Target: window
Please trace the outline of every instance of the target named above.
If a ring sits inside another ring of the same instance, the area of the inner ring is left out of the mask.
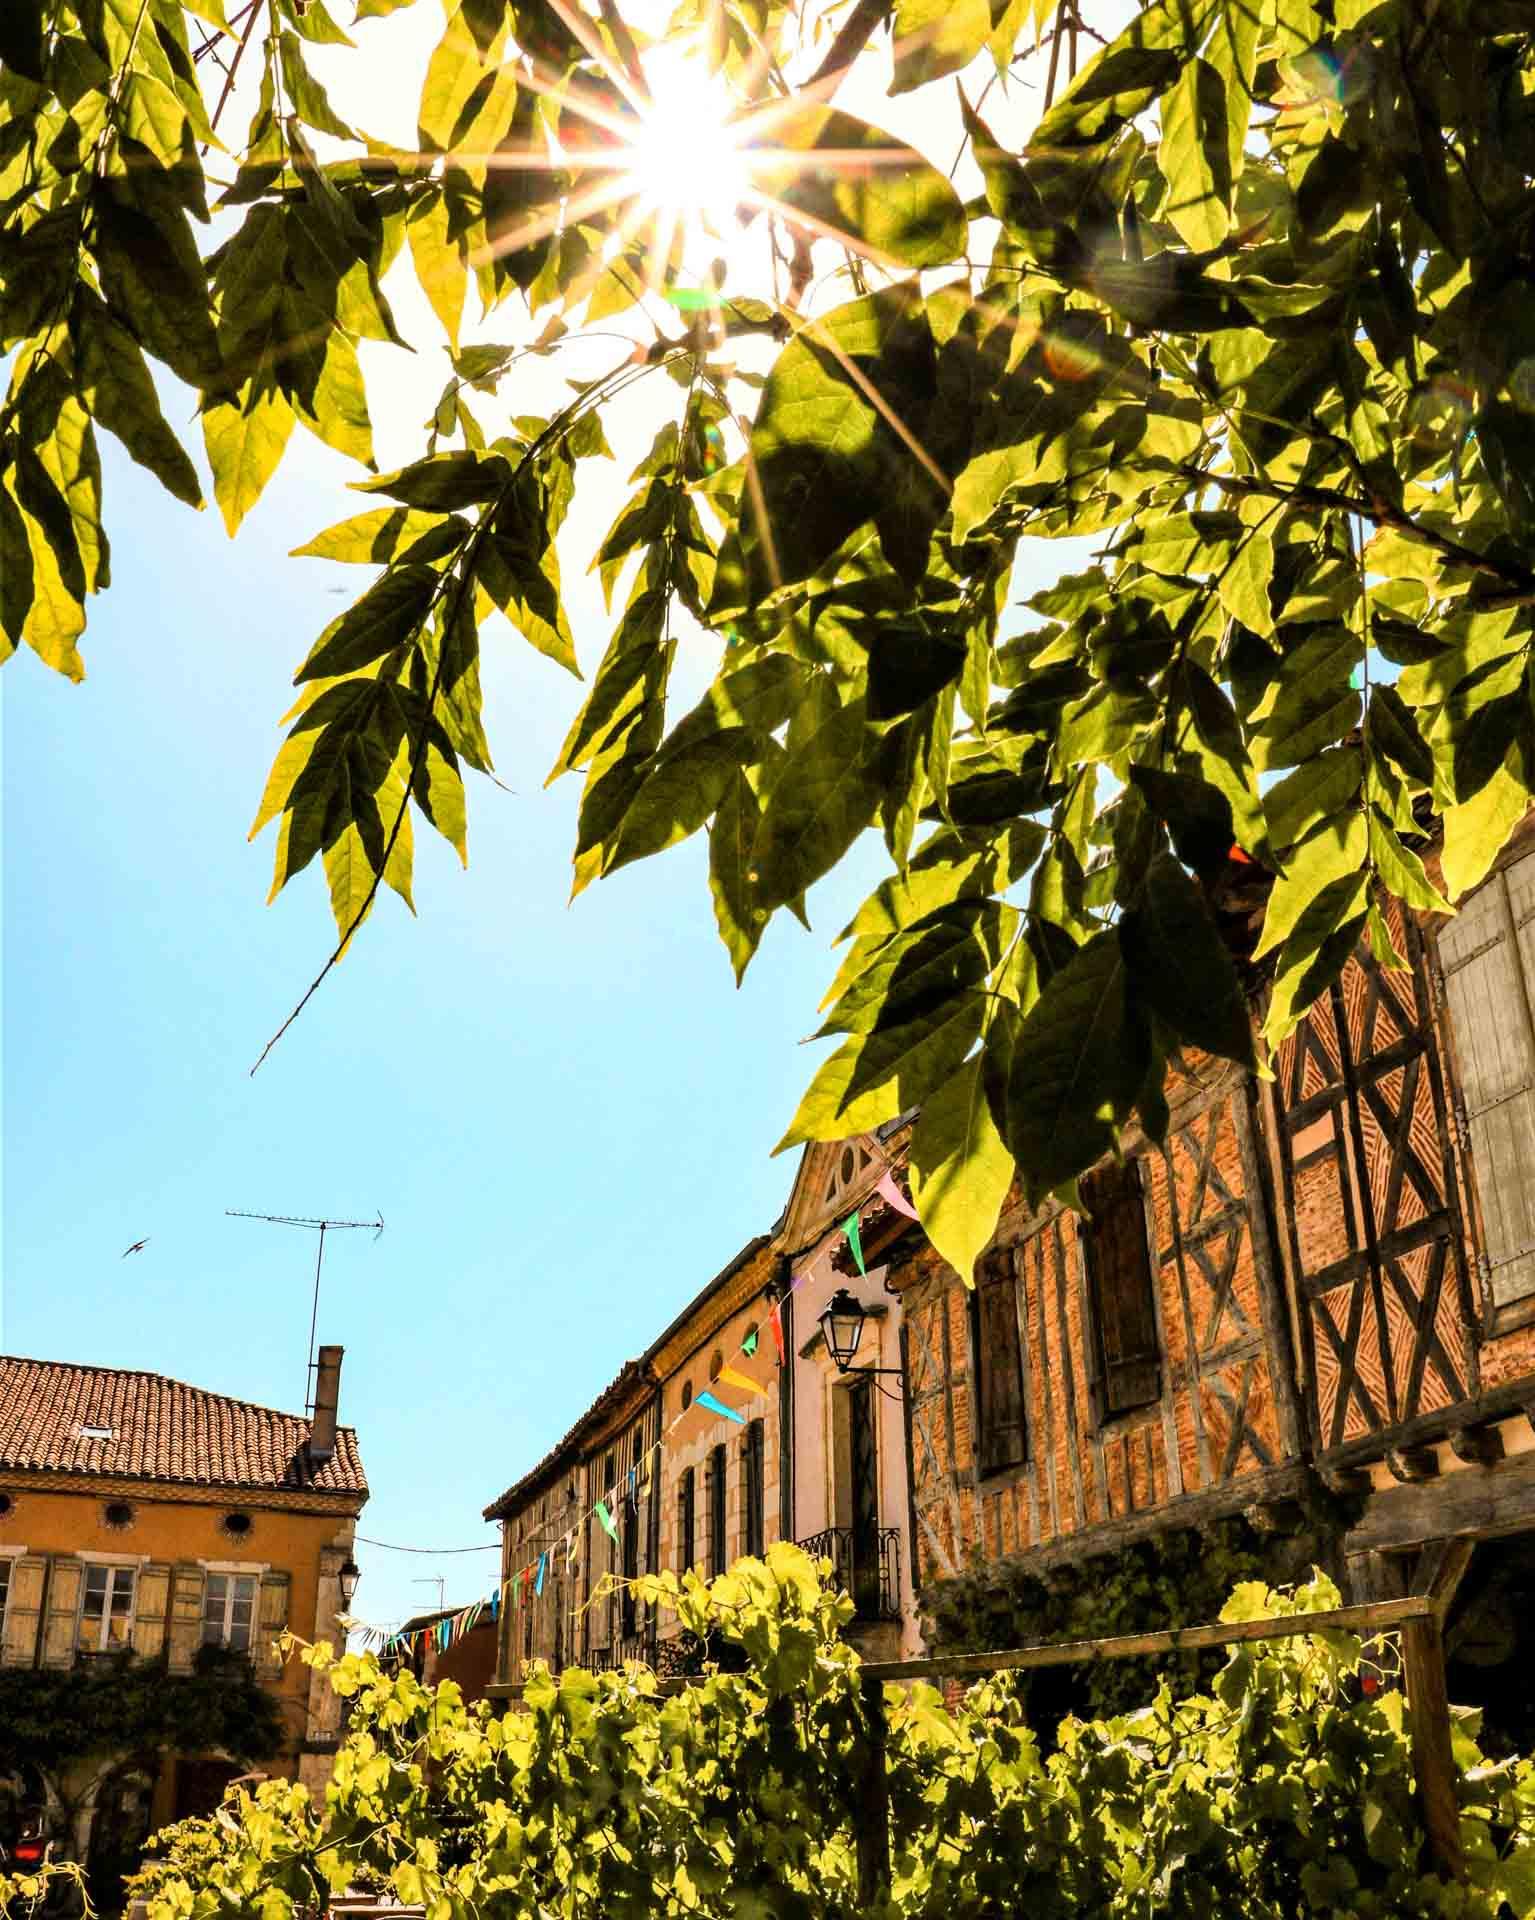
[[[210,1573],[207,1577],[203,1612],[202,1643],[207,1645],[247,1650],[251,1647],[258,1583],[256,1576]]]
[[[1535,1119],[1535,889],[1535,856],[1527,856],[1491,878],[1462,904],[1456,916],[1438,932],[1438,944],[1459,1069],[1460,1090],[1480,1201],[1489,1292],[1494,1308],[1535,1295],[1535,1181],[1527,1176]]]
[[[129,1567],[92,1564],[86,1569],[77,1639],[78,1650],[90,1654],[118,1651],[130,1645],[135,1570]]]
[[[743,1497],[743,1550],[747,1555],[762,1556],[765,1544],[764,1453],[764,1423],[759,1417],[749,1423],[742,1441],[743,1465],[742,1485]]]
[[[1011,1249],[991,1255],[979,1266],[971,1305],[976,1384],[977,1465],[982,1477],[1022,1464],[1027,1456],[1022,1354]]]
[[[0,1557],[0,1634],[3,1631],[11,1572],[12,1562],[10,1557]]]
[[[727,1560],[726,1521],[726,1486],[727,1458],[725,1444],[717,1444],[711,1451],[707,1472],[710,1529],[709,1550],[710,1577],[716,1577],[726,1572]]]
[[[1079,1187],[1088,1217],[1084,1234],[1086,1266],[1099,1365],[1096,1393],[1099,1421],[1154,1403],[1161,1397],[1160,1366],[1153,1279],[1149,1259],[1139,1160],[1111,1165],[1083,1178]]]
[[[677,1572],[684,1573],[693,1566],[695,1558],[695,1518],[696,1484],[694,1469],[689,1468],[682,1474],[678,1489],[678,1516]]]

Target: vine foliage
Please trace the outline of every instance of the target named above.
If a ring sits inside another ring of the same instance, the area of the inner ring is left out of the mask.
[[[61,1780],[73,1763],[105,1755],[220,1751],[249,1762],[269,1758],[281,1748],[285,1731],[281,1711],[271,1691],[256,1679],[247,1656],[218,1649],[202,1649],[193,1672],[170,1674],[163,1661],[147,1661],[128,1654],[100,1658],[63,1669],[0,1668],[0,1726],[5,1730],[3,1759]]]
[[[1166,1058],[1180,1043],[1250,1062],[1248,1009],[1202,888],[1235,850],[1271,883],[1258,953],[1274,971],[1264,1043],[1289,1031],[1362,937],[1396,966],[1380,897],[1439,912],[1483,875],[1532,796],[1531,620],[1535,601],[1535,30],[1517,0],[1144,0],[1111,38],[1075,0],[795,7],[786,0],[681,0],[667,22],[634,0],[454,0],[423,73],[413,142],[360,132],[350,105],[412,0],[361,0],[345,26],[319,1],[5,0],[0,58],[0,635],[78,678],[87,600],[110,583],[98,431],[189,505],[202,490],[160,392],[190,391],[221,515],[238,528],[300,427],[370,469],[374,450],[362,355],[405,345],[385,282],[414,273],[444,330],[451,372],[419,459],[357,482],[368,502],[301,551],[365,569],[363,589],[299,660],[295,704],[254,824],[276,828],[275,889],[320,860],[343,951],[385,886],[410,901],[414,822],[466,852],[465,768],[489,775],[481,644],[510,627],[559,668],[591,675],[553,772],[581,782],[574,887],[704,833],[714,915],[738,976],[769,923],[877,830],[892,870],[852,919],[821,1034],[834,1040],[783,1140],[843,1139],[920,1105],[911,1151],[917,1204],[933,1242],[967,1273],[1017,1170],[1029,1196],[1066,1188],[1134,1115],[1160,1136]],[[648,79],[659,38],[717,77],[770,244],[762,286],[725,287],[622,182],[657,108]],[[656,435],[594,559],[615,609],[604,648],[577,647],[561,584],[609,406],[637,386],[652,397]],[[834,103],[853,67],[891,92],[954,102],[964,179]],[[517,411],[517,370],[595,350],[617,328],[623,341],[550,412]],[[1093,541],[1097,557],[1011,605],[1018,554],[1066,537]],[[671,696],[680,634],[706,635],[714,679],[689,712]],[[1011,80],[1047,35],[1047,99]],[[510,344],[466,335],[469,286]],[[1442,889],[1421,858],[1430,820],[1443,827]]]
[[[1528,1761],[1481,1766],[1474,1715],[1457,1718],[1455,1740],[1469,1883],[1453,1886],[1422,1870],[1402,1694],[1361,1695],[1355,1676],[1380,1650],[1338,1633],[1239,1646],[1204,1693],[1176,1693],[1164,1683],[1137,1713],[1063,1725],[1047,1757],[1009,1677],[980,1682],[951,1710],[927,1684],[885,1689],[892,1885],[872,1908],[859,1893],[855,1831],[873,1815],[861,1787],[866,1721],[857,1657],[839,1638],[852,1604],[822,1587],[814,1561],[782,1544],[706,1586],[696,1577],[655,1576],[638,1584],[700,1637],[715,1633],[742,1651],[746,1667],[663,1695],[649,1671],[534,1673],[520,1708],[465,1707],[452,1682],[428,1691],[407,1672],[386,1676],[372,1657],[307,1651],[351,1706],[351,1719],[323,1800],[284,1780],[234,1790],[220,1814],[173,1829],[134,1885],[152,1920],[205,1920],[252,1911],[283,1920],[364,1879],[445,1920],[501,1911],[583,1920],[692,1915],[699,1920],[909,1920],[1015,1912],[1125,1920],[1152,1912],[1486,1919],[1535,1912],[1535,1770]],[[1228,1619],[1333,1606],[1337,1591],[1324,1579],[1289,1595],[1246,1582],[1229,1598]]]

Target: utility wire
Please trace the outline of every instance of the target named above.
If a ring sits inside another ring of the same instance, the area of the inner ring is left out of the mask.
[[[463,1554],[484,1551],[501,1552],[500,1542],[486,1543],[482,1545],[447,1549],[430,1549],[412,1546],[404,1546],[380,1541],[363,1536],[353,1536],[357,1542],[390,1551],[415,1554],[436,1555]]]

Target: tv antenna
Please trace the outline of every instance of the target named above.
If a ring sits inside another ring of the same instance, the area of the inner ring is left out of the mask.
[[[445,1576],[430,1576],[413,1579],[411,1584],[422,1584],[435,1585],[438,1590],[438,1598],[437,1609],[439,1613],[445,1611]]]
[[[240,1210],[226,1209],[226,1217],[247,1218],[265,1223],[314,1231],[318,1232],[318,1241],[306,1377],[305,1412],[314,1413],[315,1343],[325,1236],[328,1231],[365,1229],[373,1232],[375,1242],[385,1227],[381,1211],[373,1222],[325,1218],[283,1216]]]

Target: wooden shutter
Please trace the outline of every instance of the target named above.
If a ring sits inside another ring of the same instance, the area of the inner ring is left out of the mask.
[[[168,1665],[172,1673],[191,1672],[201,1643],[204,1579],[203,1569],[194,1563],[181,1562],[174,1567],[171,1581]]]
[[[989,1256],[979,1269],[972,1304],[972,1327],[975,1357],[977,1468],[982,1477],[1021,1464],[1027,1457],[1023,1377],[1015,1285],[1009,1252]]]
[[[284,1571],[267,1571],[261,1578],[258,1611],[258,1625],[253,1647],[257,1664],[270,1672],[281,1668],[282,1658],[280,1652],[274,1650],[274,1643],[288,1626],[290,1576]]]
[[[1531,1011],[1535,998],[1535,857],[1528,856],[1480,887],[1438,934],[1438,946],[1456,1045],[1462,1094],[1478,1188],[1491,1298],[1496,1306],[1535,1294],[1535,1079],[1535,1029]]]
[[[139,1569],[136,1587],[132,1640],[133,1651],[142,1658],[158,1659],[164,1648],[171,1574],[170,1566],[162,1564],[151,1564]]]
[[[1089,1217],[1084,1224],[1086,1263],[1092,1299],[1100,1373],[1097,1388],[1100,1420],[1156,1402],[1160,1396],[1160,1363],[1153,1280],[1148,1254],[1139,1160],[1111,1165],[1082,1179],[1080,1191]]]
[[[761,1418],[749,1422],[742,1443],[743,1465],[742,1489],[743,1493],[743,1553],[760,1557],[764,1550],[765,1521],[764,1448],[764,1428]]]
[[[74,1663],[84,1566],[81,1561],[67,1557],[57,1557],[52,1560],[48,1580],[42,1651],[40,1665],[49,1668],[67,1668]]]
[[[22,1555],[11,1559],[9,1584],[4,1619],[3,1641],[0,1645],[0,1666],[31,1668],[36,1661],[45,1582],[48,1562],[44,1556]]]
[[[695,1558],[695,1471],[690,1466],[681,1476],[678,1492],[678,1535],[677,1570],[679,1574],[685,1573],[693,1566]]]
[[[710,1573],[713,1578],[725,1572],[728,1564],[727,1528],[727,1454],[724,1444],[718,1444],[711,1450],[707,1475],[710,1516]]]

